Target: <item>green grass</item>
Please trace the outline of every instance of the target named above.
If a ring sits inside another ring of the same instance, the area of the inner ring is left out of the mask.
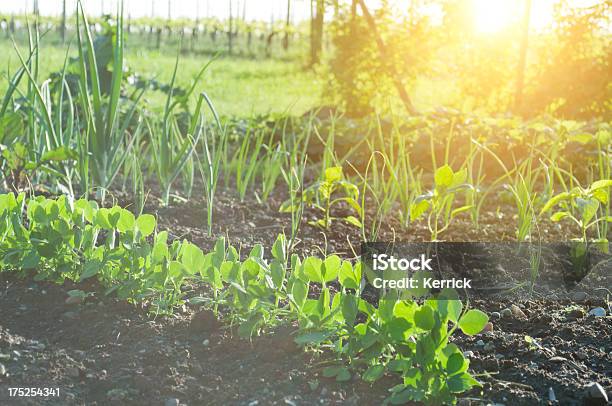
[[[314,73],[303,68],[304,64],[301,60],[288,61],[279,59],[257,59],[240,56],[220,56],[207,70],[200,85],[196,87],[196,91],[206,91],[217,109],[220,115],[244,117],[259,114],[287,112],[294,115],[299,115],[319,104],[322,82]],[[160,51],[137,46],[138,42],[128,37],[125,57],[131,70],[145,78],[156,78],[159,82],[169,83],[172,75],[173,66],[176,56],[176,48],[163,46]],[[45,78],[62,67],[65,50],[50,33],[49,38],[42,38],[41,55],[41,78]],[[181,56],[177,78],[177,85],[187,87],[202,67],[210,60],[210,56],[199,54],[185,54]],[[0,72],[0,95],[4,94],[7,88],[6,71],[14,72],[20,65],[11,41],[3,35],[0,38],[0,53],[5,61]],[[163,111],[164,95],[159,92],[147,92],[144,98],[152,103],[153,108]],[[21,38],[17,40],[22,54],[26,53],[27,43]],[[76,40],[72,40],[71,56],[77,56]]]

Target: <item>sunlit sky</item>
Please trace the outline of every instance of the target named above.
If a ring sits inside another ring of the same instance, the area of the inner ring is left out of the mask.
[[[126,13],[132,17],[154,16],[167,18],[169,13],[172,18],[183,17],[193,18],[210,16],[224,19],[228,16],[230,0],[123,0]],[[484,34],[493,33],[519,21],[522,15],[523,0],[471,0],[474,25],[476,31]],[[247,20],[258,20],[267,21],[285,19],[287,0],[232,0],[233,15],[245,16]],[[552,22],[552,14],[555,0],[532,0],[531,19],[531,28],[537,30],[545,27]],[[112,13],[120,0],[82,0],[88,14],[97,15],[103,13]],[[0,13],[21,13],[33,10],[34,0],[0,0]],[[293,22],[307,19],[310,14],[310,0],[291,0],[291,17]],[[60,15],[62,7],[62,0],[38,0],[41,15]],[[391,3],[399,10],[407,10],[411,0],[392,0]],[[574,0],[570,2],[577,6],[588,6],[598,2],[597,0]],[[76,0],[66,0],[68,10],[75,10]],[[375,8],[379,0],[368,0],[367,4]]]

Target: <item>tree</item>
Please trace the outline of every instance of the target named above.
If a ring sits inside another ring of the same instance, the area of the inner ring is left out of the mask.
[[[401,77],[397,71],[394,64],[390,63],[385,65],[403,104],[407,112],[412,115],[417,114],[417,111],[412,102],[410,97],[407,92]],[[387,50],[387,48],[378,30],[375,22],[373,18],[365,4],[364,0],[358,0],[365,19],[376,41],[381,60],[384,61],[388,61],[390,56]]]

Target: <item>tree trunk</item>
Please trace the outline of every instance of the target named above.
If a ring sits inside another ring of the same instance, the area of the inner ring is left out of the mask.
[[[390,61],[387,49],[378,31],[375,21],[367,8],[363,0],[358,0],[364,16],[372,34],[375,38],[379,52],[381,60],[393,82],[396,88],[408,114],[413,115],[419,114],[414,106],[408,94],[399,74],[395,68],[395,65]]]
[[[517,112],[521,109],[523,100],[526,61],[528,46],[531,6],[531,0],[525,0],[522,27],[522,33],[520,47],[519,61],[517,69],[517,77],[515,93],[514,108],[515,112]]]
[[[313,11],[312,2],[315,2],[314,12],[311,23],[311,65],[319,64],[320,61],[322,49],[325,5],[324,0],[311,0],[311,9]]]

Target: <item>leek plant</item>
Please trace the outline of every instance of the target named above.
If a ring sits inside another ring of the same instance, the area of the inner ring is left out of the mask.
[[[40,38],[37,27],[32,34],[28,25],[29,55],[26,60],[13,40],[13,45],[21,65],[11,81],[0,110],[0,117],[2,124],[1,144],[7,143],[12,147],[1,152],[14,181],[13,187],[18,188],[20,171],[30,171],[36,183],[40,183],[45,179],[50,179],[63,192],[74,197],[74,193],[72,185],[75,174],[74,166],[71,162],[77,157],[73,148],[76,136],[75,125],[76,116],[72,103],[72,96],[65,79],[69,50],[66,54],[60,80],[58,97],[54,102],[49,79],[38,85]],[[7,110],[14,94],[20,94],[23,105],[27,106],[25,124],[20,131],[14,120],[20,120],[19,112]],[[23,77],[27,77],[27,85],[25,94],[20,91],[18,86]],[[64,114],[64,104],[68,106]],[[63,102],[67,97],[67,103]]]
[[[78,45],[79,101],[84,123],[83,131],[86,141],[80,147],[81,157],[87,156],[87,176],[81,177],[82,189],[86,192],[90,187],[97,187],[98,198],[104,199],[106,190],[110,187],[114,179],[121,169],[134,141],[134,137],[130,136],[129,129],[138,111],[138,103],[144,93],[145,89],[138,91],[131,97],[132,101],[126,112],[122,115],[122,107],[126,101],[121,95],[123,73],[126,68],[124,61],[124,43],[123,10],[121,4],[118,8],[116,30],[113,37],[113,46],[112,71],[109,89],[103,88],[89,23],[80,0],[77,7],[76,27]],[[89,184],[90,177],[93,184]]]

